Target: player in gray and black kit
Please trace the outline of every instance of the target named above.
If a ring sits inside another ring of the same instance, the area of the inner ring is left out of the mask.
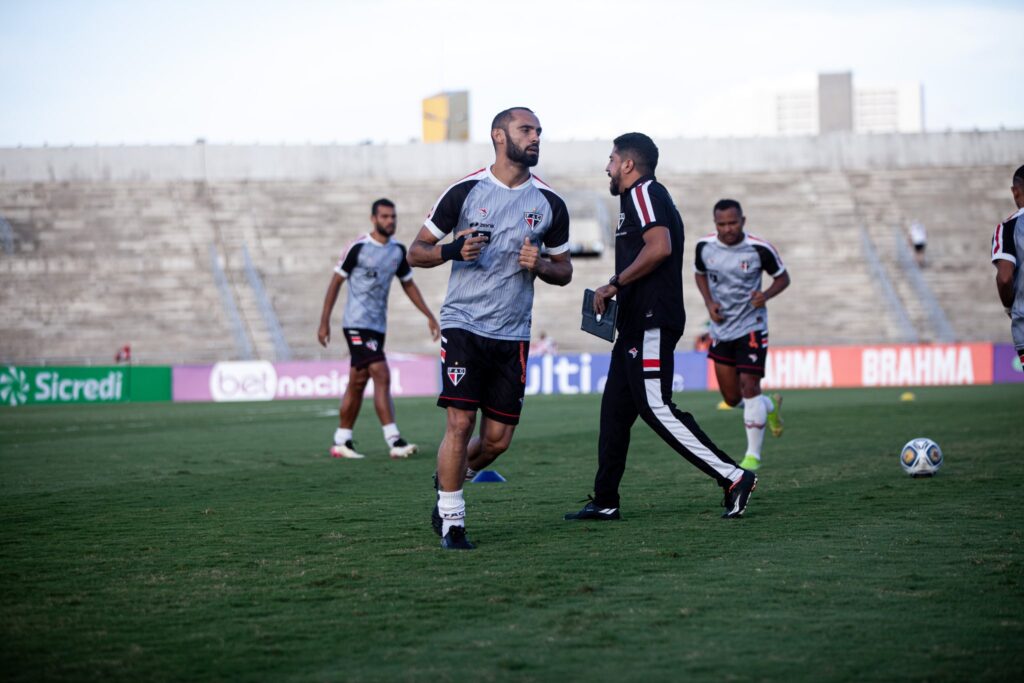
[[[766,424],[777,438],[784,431],[780,413],[782,398],[778,393],[770,397],[762,395],[760,383],[764,375],[768,347],[767,302],[789,286],[790,280],[777,250],[769,242],[744,232],[745,220],[740,203],[731,199],[721,199],[712,209],[717,232],[697,242],[695,253],[696,282],[712,321],[711,332],[712,344],[707,355],[715,362],[716,377],[725,402],[730,406],[744,405],[744,421],[748,444],[746,455],[740,465],[746,470],[758,470],[761,462],[761,452]],[[762,272],[774,278],[772,284],[762,292]]]
[[[416,267],[434,267],[452,261],[448,291],[441,310],[443,379],[438,405],[447,411],[446,433],[438,453],[438,494],[433,523],[445,549],[473,549],[465,534],[465,505],[462,490],[467,468],[481,469],[508,448],[521,412],[525,388],[535,277],[554,285],[567,285],[573,276],[568,243],[569,217],[564,201],[529,170],[539,161],[541,126],[533,112],[522,106],[500,112],[492,122],[491,137],[495,152],[495,163],[454,183],[439,197],[409,252],[409,263]],[[478,409],[482,413],[479,437],[472,438]],[[547,257],[540,257],[539,245],[547,247]],[[450,234],[454,239],[442,245],[438,243]]]
[[[1021,267],[1021,260],[1024,256],[1024,165],[1015,170],[1012,181],[1011,192],[1018,210],[996,228],[992,241],[992,261],[997,269],[996,282],[998,294],[1007,314],[1011,319],[1011,332],[1014,345],[1020,361],[1024,365],[1024,271]]]
[[[337,458],[360,459],[366,457],[355,450],[351,431],[360,409],[365,388],[371,378],[374,382],[374,402],[391,458],[406,458],[416,452],[417,446],[402,439],[394,418],[394,408],[390,390],[390,373],[384,352],[384,346],[387,323],[387,304],[392,278],[398,277],[407,296],[427,318],[430,335],[436,342],[440,333],[439,327],[412,278],[412,273],[406,259],[405,247],[393,239],[397,224],[395,205],[387,199],[379,199],[372,204],[371,222],[373,230],[350,244],[336,266],[325,296],[318,334],[319,343],[326,348],[330,338],[330,317],[341,286],[346,280],[350,283],[343,318],[343,327],[351,358],[349,381],[339,409],[339,427],[335,432],[331,455]]]

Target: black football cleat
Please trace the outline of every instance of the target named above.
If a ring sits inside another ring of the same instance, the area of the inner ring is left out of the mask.
[[[742,477],[734,482],[725,492],[723,504],[726,509],[721,518],[730,519],[741,517],[744,513],[751,495],[756,488],[758,479],[754,472],[744,469]]]
[[[475,549],[475,545],[468,540],[464,526],[452,526],[446,535],[441,540],[441,548],[447,550],[470,550]]]
[[[621,519],[619,508],[598,508],[592,500],[586,504],[582,509],[577,512],[572,512],[564,514],[564,520],[583,520],[612,521]]]

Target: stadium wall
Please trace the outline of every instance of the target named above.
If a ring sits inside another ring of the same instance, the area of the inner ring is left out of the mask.
[[[0,182],[306,180],[373,179],[426,180],[459,177],[491,156],[489,143],[412,143],[400,145],[310,145],[304,146],[232,145],[0,148]],[[659,139],[662,173],[715,173],[834,169],[878,169],[1004,165],[1017,167],[1024,156],[1024,130],[908,134],[864,134],[842,133],[802,137],[685,139]],[[609,150],[609,141],[546,142],[539,172],[543,176],[546,168],[556,175],[601,173]]]

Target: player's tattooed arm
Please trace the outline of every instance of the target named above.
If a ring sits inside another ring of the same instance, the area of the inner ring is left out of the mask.
[[[539,247],[532,244],[529,237],[526,237],[519,253],[519,266],[535,274],[543,281],[549,284],[561,286],[568,285],[572,278],[573,269],[569,253],[565,252],[545,258],[540,255]]]
[[[720,303],[714,300],[711,294],[707,275],[703,273],[695,273],[695,280],[697,287],[701,294],[710,317],[713,322],[718,323],[723,322],[725,319],[721,312],[721,307]]]
[[[407,260],[410,266],[428,268],[436,267],[450,260],[473,261],[479,257],[482,248],[488,240],[485,236],[469,237],[474,231],[470,229],[464,230],[456,234],[452,242],[441,245],[435,235],[427,227],[422,227],[416,238],[409,247],[407,255]]]

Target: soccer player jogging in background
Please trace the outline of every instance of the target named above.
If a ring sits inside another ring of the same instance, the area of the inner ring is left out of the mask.
[[[791,280],[778,252],[770,243],[745,232],[745,219],[739,202],[731,199],[721,199],[712,209],[717,233],[705,237],[697,243],[695,251],[695,279],[712,321],[711,331],[712,343],[707,355],[714,361],[717,381],[724,400],[731,408],[743,403],[748,450],[740,466],[749,470],[759,469],[766,423],[775,437],[782,436],[783,425],[780,413],[782,397],[775,393],[772,398],[762,395],[760,383],[764,375],[768,347],[767,302],[789,286]],[[767,290],[761,291],[762,273],[768,273],[774,280]]]
[[[438,493],[432,521],[445,549],[473,549],[465,531],[465,503],[462,490],[468,471],[484,468],[509,447],[521,412],[525,390],[535,278],[560,287],[569,283],[573,272],[568,250],[569,218],[564,201],[529,170],[538,163],[541,127],[533,112],[522,106],[501,111],[492,122],[491,137],[495,153],[494,165],[470,174],[449,187],[435,203],[408,254],[413,267],[435,267],[452,261],[448,291],[441,312],[443,377],[438,406],[446,410],[446,433],[439,448],[437,474]],[[479,436],[473,437],[477,410],[481,413]],[[540,257],[540,243],[547,248],[548,258]],[[443,245],[438,243],[450,234],[453,238]]]
[[[427,317],[430,334],[435,341],[439,338],[440,329],[412,277],[404,246],[393,239],[397,224],[395,204],[383,198],[373,202],[371,216],[372,231],[352,243],[340,258],[326,292],[317,336],[320,344],[326,348],[331,338],[330,317],[342,284],[349,281],[348,296],[343,315],[343,329],[351,357],[349,381],[339,409],[339,427],[335,432],[331,455],[337,458],[360,459],[366,457],[355,450],[352,431],[362,403],[364,391],[369,380],[374,381],[374,403],[391,458],[406,458],[417,452],[417,446],[404,441],[395,422],[393,403],[390,390],[390,373],[384,351],[387,322],[387,304],[392,278],[398,277],[406,294],[415,306]]]
[[[1024,165],[1015,171],[1012,182],[1011,191],[1017,211],[996,228],[992,242],[992,261],[997,270],[996,283],[999,298],[1011,320],[1011,332],[1014,345],[1020,361],[1024,365],[1024,274],[1021,267],[1021,259],[1024,255]]]
[[[620,213],[616,232],[615,275],[594,293],[594,311],[604,315],[608,299],[616,297],[618,305],[617,329],[619,335],[613,346],[608,375],[601,402],[597,470],[592,501],[579,511],[564,515],[567,520],[620,520],[619,485],[624,474],[631,428],[639,416],[672,448],[720,485],[724,491],[725,518],[741,517],[758,480],[755,474],[740,467],[702,432],[691,414],[680,411],[671,400],[675,347],[684,330],[685,316],[682,288],[683,223],[669,192],[654,177],[659,151],[649,136],[631,132],[615,139],[607,167],[612,195],[620,196]]]

